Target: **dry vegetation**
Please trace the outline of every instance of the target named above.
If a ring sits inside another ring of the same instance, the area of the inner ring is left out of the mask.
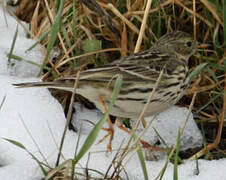
[[[30,24],[30,29],[29,34],[34,38],[38,39],[40,44],[44,47],[46,56],[42,66],[42,77],[44,81],[49,81],[61,76],[75,75],[79,69],[85,69],[99,66],[106,63],[111,62],[120,57],[133,53],[135,49],[147,49],[161,36],[166,33],[175,30],[180,30],[191,33],[199,42],[212,44],[211,48],[199,51],[190,61],[189,65],[192,72],[199,65],[203,63],[207,63],[193,81],[187,93],[179,103],[179,105],[188,107],[195,92],[197,94],[193,108],[193,110],[196,120],[206,140],[206,145],[212,143],[208,147],[215,147],[219,142],[220,144],[210,152],[204,148],[202,153],[207,155],[204,157],[208,159],[226,157],[226,128],[224,127],[225,121],[226,97],[225,93],[226,89],[226,2],[223,0],[157,0],[150,1],[146,0],[98,0],[98,7],[94,0],[71,0],[65,1],[63,11],[60,15],[61,23],[57,25],[57,14],[60,10],[60,1],[46,0],[20,0],[19,7],[16,12],[16,16]],[[61,92],[53,92],[62,104],[65,107],[71,95]],[[139,34],[142,20],[146,26],[143,33],[140,35],[143,39],[141,45],[136,45]],[[151,2],[151,6],[146,23],[143,19],[147,2]],[[196,152],[185,153],[184,157],[192,155]],[[56,40],[54,37],[54,30],[57,34]],[[57,55],[53,57],[53,48]]]

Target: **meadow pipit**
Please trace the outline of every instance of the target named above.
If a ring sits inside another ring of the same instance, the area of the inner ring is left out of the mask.
[[[98,109],[104,111],[102,104],[100,102],[100,96],[108,106],[114,86],[114,77],[120,74],[123,76],[123,83],[116,101],[110,113],[112,115],[118,117],[135,118],[139,116],[149,95],[152,90],[161,71],[163,69],[163,74],[156,91],[145,113],[145,116],[149,116],[161,112],[175,104],[183,95],[189,84],[188,71],[188,59],[196,52],[198,43],[192,38],[192,36],[184,32],[177,31],[169,33],[161,37],[150,49],[124,57],[109,64],[107,64],[101,67],[86,70],[80,73],[78,89],[76,89],[76,93],[83,96],[95,104]],[[40,82],[16,84],[16,86],[23,87],[43,87],[59,89],[69,91],[73,91],[73,85],[77,76],[71,76],[69,77],[60,78],[52,82]]]

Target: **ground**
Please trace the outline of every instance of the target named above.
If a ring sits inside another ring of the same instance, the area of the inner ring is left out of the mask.
[[[41,161],[47,164],[51,167],[54,167],[56,160],[59,146],[66,120],[64,114],[62,107],[47,89],[39,88],[30,88],[24,89],[14,87],[12,84],[20,82],[37,81],[41,80],[35,77],[39,74],[39,67],[24,61],[20,62],[12,59],[9,61],[7,55],[10,51],[11,46],[17,26],[17,22],[10,15],[6,14],[6,19],[4,19],[2,10],[0,7],[0,19],[3,19],[0,23],[0,99],[0,117],[1,121],[0,132],[0,158],[1,162],[0,167],[0,177],[4,177],[5,180],[23,180],[40,179],[44,177],[38,165],[27,151],[30,151],[34,155]],[[144,139],[150,142],[155,142],[157,138],[153,130],[154,126],[170,147],[176,143],[178,128],[182,126],[189,110],[185,108],[172,107],[171,109],[158,116],[146,133]],[[130,136],[115,127],[115,136],[113,142],[113,150],[111,154],[106,155],[106,150],[107,138],[104,142],[97,144],[98,140],[102,138],[107,132],[101,131],[96,142],[91,148],[89,152],[79,162],[79,167],[94,169],[104,173],[106,172],[114,157],[117,149],[119,148],[123,141],[125,142]],[[219,180],[226,179],[226,175],[224,169],[226,165],[226,159],[208,161],[206,160],[198,160],[198,170],[196,161],[184,161],[178,168],[178,179],[189,180],[197,179],[202,180],[214,179]],[[103,115],[100,111],[87,109],[79,104],[75,104],[76,112],[73,117],[74,122],[79,130],[79,122],[83,122],[80,132],[79,150],[93,126],[93,125],[83,120],[89,120],[96,124]],[[38,46],[30,52],[25,51],[36,42],[27,38],[25,32],[22,27],[18,24],[18,35],[13,54],[20,56],[27,60],[33,60],[36,64],[40,64],[43,57],[41,50]],[[181,148],[187,149],[188,148],[202,145],[202,136],[191,115],[181,140]],[[127,176],[131,179],[143,179],[143,175],[138,157],[131,151],[126,159],[132,157],[125,166],[125,170],[120,175],[125,178]],[[66,138],[64,143],[61,161],[74,157],[74,153],[79,134],[72,131],[67,131]],[[163,168],[166,161],[166,156],[162,155],[158,161],[146,161],[149,179],[155,179]],[[162,179],[172,179],[174,171],[173,164],[169,163]],[[13,140],[22,143],[27,150],[21,148],[7,141],[6,139]],[[95,176],[99,176],[97,173],[89,171]],[[109,174],[113,173],[113,168],[111,168]],[[152,118],[148,117],[147,122]],[[128,162],[124,159],[123,163]],[[88,154],[90,156],[88,161]]]

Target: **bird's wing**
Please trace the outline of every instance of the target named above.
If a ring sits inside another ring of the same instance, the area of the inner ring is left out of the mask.
[[[176,61],[176,57],[156,52],[152,53],[149,51],[144,51],[130,56],[124,57],[111,63],[98,68],[91,69],[80,72],[79,83],[80,86],[87,84],[98,87],[105,86],[109,83],[111,84],[110,87],[113,88],[114,82],[118,74],[123,76],[123,87],[133,86],[139,84],[140,87],[145,82],[150,85],[154,85],[162,69],[163,69],[163,74],[160,81],[159,85],[167,85],[168,79],[172,78],[171,75],[178,65],[178,62]],[[72,91],[73,89],[73,85],[77,77],[75,76],[71,76],[67,77],[63,77],[59,78],[52,82],[37,82],[13,84],[18,87],[43,87],[59,89],[67,90]]]
[[[158,78],[161,71],[163,68],[163,75],[161,79],[162,82],[171,77],[171,72],[173,72],[176,67],[173,59],[174,57],[166,54],[158,53],[148,53],[148,51],[143,51],[145,52],[138,53],[131,56],[124,57],[118,60],[117,60],[110,64],[105,65],[101,67],[87,70],[80,73],[80,81],[87,82],[85,81],[94,82],[109,82],[114,80],[119,74],[123,76],[123,83],[128,83],[128,84],[136,82],[138,83],[147,81],[148,82],[156,82],[157,78]],[[60,78],[59,81],[66,80],[72,80],[76,78],[77,77],[70,77]]]

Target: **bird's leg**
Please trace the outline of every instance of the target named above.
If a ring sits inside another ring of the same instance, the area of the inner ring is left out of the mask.
[[[112,148],[112,142],[114,134],[114,129],[113,124],[109,116],[108,116],[107,120],[109,128],[101,128],[104,130],[108,132],[108,134],[103,137],[99,142],[100,144],[106,137],[110,136],[110,138],[109,142],[107,146],[107,151],[110,152]],[[104,112],[108,111],[107,110],[105,103],[102,97],[100,95],[99,100],[100,98],[100,102],[104,109]]]
[[[145,121],[144,116],[141,120],[142,124],[144,128],[147,126],[147,122]]]
[[[151,152],[152,151],[167,151],[167,149],[165,148],[158,147],[150,145],[149,143],[141,139],[139,139],[139,141],[142,145],[143,148],[147,149]],[[117,118],[117,122],[116,120],[118,127],[119,128],[127,133],[131,135],[132,133],[131,131],[124,127],[120,120]],[[146,122],[143,118],[144,122],[142,120],[142,122],[145,128],[146,124],[145,124]]]

